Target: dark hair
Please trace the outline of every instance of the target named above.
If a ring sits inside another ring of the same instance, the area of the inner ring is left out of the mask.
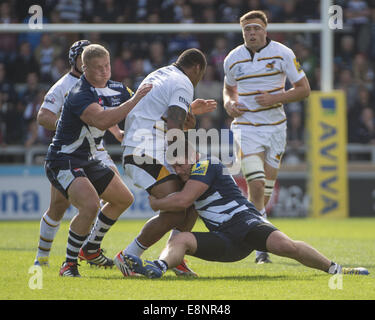
[[[180,67],[189,68],[194,66],[198,64],[199,65],[201,70],[206,68],[207,65],[207,61],[203,52],[198,49],[194,48],[186,50],[180,54],[176,62],[176,64]]]
[[[243,15],[240,19],[240,23],[241,23],[246,20],[255,19],[261,19],[267,27],[268,21],[266,14],[262,11],[258,10],[253,10]]]

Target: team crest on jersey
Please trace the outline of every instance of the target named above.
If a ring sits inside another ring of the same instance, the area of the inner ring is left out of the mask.
[[[197,163],[193,166],[191,171],[191,175],[206,175],[209,164],[209,160],[205,160]]]
[[[274,69],[275,61],[273,61],[271,62],[266,64],[266,68],[269,69]]]

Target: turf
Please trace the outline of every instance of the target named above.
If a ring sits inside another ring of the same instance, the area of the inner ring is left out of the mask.
[[[196,279],[177,278],[170,270],[162,279],[152,280],[144,278],[124,278],[117,268],[103,270],[91,267],[82,261],[79,270],[83,278],[64,278],[57,276],[60,266],[64,259],[68,228],[68,222],[63,222],[54,242],[50,257],[50,268],[42,268],[42,289],[31,289],[29,285],[30,278],[34,275],[28,272],[34,261],[39,232],[39,222],[34,221],[22,222],[0,222],[0,300],[76,299],[103,300],[111,299],[142,300],[239,300],[270,299],[294,300],[307,299],[332,300],[375,299],[375,264],[373,260],[375,256],[375,219],[350,219],[337,220],[295,219],[271,219],[272,223],[292,238],[305,241],[313,246],[329,258],[345,266],[360,266],[369,268],[370,276],[343,276],[341,289],[332,290],[329,286],[330,275],[322,272],[304,267],[290,259],[272,256],[273,264],[259,265],[254,264],[254,253],[244,260],[234,263],[214,263],[188,257],[189,264],[200,276]],[[117,252],[125,247],[137,234],[145,221],[131,220],[121,220],[115,224],[104,240],[103,245],[109,257],[114,257]],[[165,238],[145,252],[144,258],[153,259],[157,257],[166,242]],[[199,221],[193,230],[205,230],[203,223]]]

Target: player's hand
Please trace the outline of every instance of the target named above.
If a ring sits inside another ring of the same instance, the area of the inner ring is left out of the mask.
[[[124,131],[122,130],[120,130],[116,133],[115,137],[119,142],[123,142],[122,141],[124,137]]]
[[[155,202],[157,199],[157,198],[151,195],[149,195],[149,198],[148,196],[150,206],[153,211],[157,211],[158,210],[155,204]]]
[[[191,110],[194,115],[199,115],[211,112],[215,110],[217,106],[217,102],[215,100],[211,99],[206,100],[204,99],[195,99],[191,104]]]
[[[256,96],[255,99],[256,102],[260,105],[264,107],[271,106],[279,102],[276,98],[275,95],[273,95],[265,91],[262,91],[258,90],[259,94],[260,92],[261,94]]]
[[[184,130],[193,129],[196,127],[196,119],[193,113],[192,112],[188,112],[184,124]]]
[[[149,83],[145,83],[147,84],[144,84],[140,87],[137,90],[132,98],[133,99],[137,102],[140,100],[152,89],[153,85]]]
[[[225,104],[225,108],[227,112],[228,115],[233,118],[240,117],[242,114],[243,116],[244,111],[242,111],[238,108],[240,107],[244,107],[243,105],[235,101],[231,100]]]

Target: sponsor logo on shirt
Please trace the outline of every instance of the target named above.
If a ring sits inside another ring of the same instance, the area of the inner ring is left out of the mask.
[[[187,107],[188,109],[190,104],[184,97],[179,96],[179,102],[180,102],[184,103]]]
[[[195,164],[192,168],[191,173],[191,175],[206,175],[209,164],[209,160],[205,160],[200,162],[199,162]]]

